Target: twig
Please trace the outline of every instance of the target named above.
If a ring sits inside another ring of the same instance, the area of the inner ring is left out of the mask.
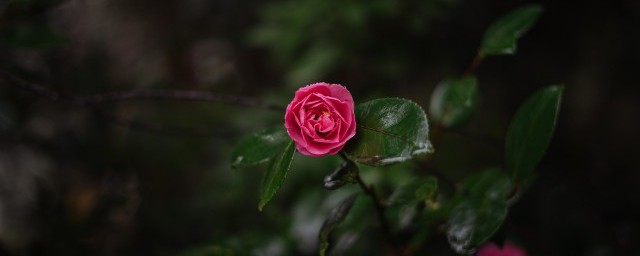
[[[220,94],[206,91],[186,90],[135,90],[131,91],[113,92],[80,97],[74,98],[74,103],[80,105],[95,105],[104,103],[108,103],[124,101],[150,99],[165,99],[176,100],[199,101],[209,101],[218,102],[241,106],[252,107],[257,107],[275,111],[284,111],[283,106],[263,102],[260,100],[252,98],[233,95]]]
[[[98,107],[99,104],[125,101],[131,100],[154,99],[201,101],[220,102],[235,105],[250,107],[257,107],[273,111],[284,112],[284,108],[278,105],[266,103],[253,98],[221,94],[211,92],[201,91],[161,90],[142,90],[115,92],[85,96],[78,96],[63,94],[38,84],[28,82],[0,68],[0,79],[17,88],[45,98],[50,101],[91,108],[95,113],[109,122],[115,125],[142,131],[172,135],[184,135],[205,136],[220,135],[220,131],[209,127],[180,127],[133,120],[122,119],[113,114],[103,110]],[[227,131],[225,135],[230,134]]]
[[[255,98],[223,94],[205,91],[185,90],[139,90],[114,92],[84,96],[65,95],[38,84],[28,82],[5,71],[0,68],[0,78],[20,89],[42,96],[52,101],[61,101],[80,106],[92,106],[100,104],[134,100],[153,99],[200,101],[218,102],[223,103],[240,106],[262,108],[268,110],[281,112],[285,111],[283,106],[267,103]]]
[[[479,53],[475,56],[475,57],[471,63],[465,70],[463,74],[464,76],[469,75],[470,75],[475,72],[475,71],[477,68],[482,62],[484,58],[484,55]]]
[[[372,186],[368,186],[362,179],[358,172],[356,172],[356,180],[359,186],[364,193],[368,195],[373,202],[377,217],[382,229],[384,235],[387,241],[394,251],[395,255],[402,255],[402,251],[397,241],[393,235],[389,223],[384,214],[385,208],[382,204],[382,201],[377,194]],[[339,151],[339,156],[345,161],[349,163],[354,163],[343,151]]]

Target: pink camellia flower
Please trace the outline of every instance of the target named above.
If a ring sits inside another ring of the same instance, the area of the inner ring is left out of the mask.
[[[526,256],[526,252],[521,248],[513,244],[506,242],[501,250],[495,243],[490,243],[486,244],[478,250],[476,256]]]
[[[344,86],[337,84],[330,84],[321,82],[309,85],[301,88],[295,93],[295,97],[287,107],[285,117],[285,126],[290,137],[295,141],[297,150],[302,154],[316,157],[326,155],[332,155],[338,153],[344,146],[347,141],[355,135],[356,129],[356,123],[354,111],[354,103],[351,94]]]

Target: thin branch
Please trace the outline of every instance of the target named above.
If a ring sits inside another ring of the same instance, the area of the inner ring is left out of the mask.
[[[478,67],[482,62],[484,58],[484,55],[479,53],[475,56],[475,57],[471,63],[465,70],[463,74],[464,76],[473,74]]]
[[[222,94],[205,91],[187,90],[136,90],[130,91],[113,92],[80,97],[74,98],[74,103],[80,105],[95,105],[99,104],[134,100],[157,99],[177,100],[196,101],[208,101],[226,103],[232,105],[262,108],[274,111],[279,111],[284,112],[284,108],[280,105],[270,104],[254,98],[232,95]]]
[[[376,214],[381,226],[384,235],[387,241],[392,248],[395,255],[402,255],[402,250],[394,236],[391,230],[389,223],[384,214],[385,208],[381,200],[377,194],[372,186],[368,186],[362,179],[358,172],[356,172],[356,180],[359,186],[364,193],[369,196],[372,201],[373,201]],[[355,164],[343,151],[339,151],[339,156],[346,162]]]
[[[387,240],[393,249],[396,255],[402,255],[401,249],[392,233],[390,226],[384,214],[385,209],[380,199],[372,186],[367,186],[362,179],[358,173],[356,177],[358,184],[365,194],[369,195],[374,204],[375,209],[377,217],[379,221],[384,234]]]
[[[52,101],[56,101],[60,100],[60,94],[54,91],[43,86],[27,82],[22,79],[11,74],[0,68],[0,77],[8,83],[18,88],[44,97]]]
[[[285,110],[283,106],[264,102],[258,99],[248,97],[224,94],[217,93],[206,91],[184,90],[139,90],[114,92],[84,96],[65,95],[38,84],[28,82],[5,71],[0,68],[0,78],[12,85],[18,88],[44,97],[52,101],[61,101],[80,106],[92,106],[100,104],[126,101],[150,99],[159,100],[177,100],[198,101],[219,102],[238,106],[262,108],[268,110],[282,112]]]

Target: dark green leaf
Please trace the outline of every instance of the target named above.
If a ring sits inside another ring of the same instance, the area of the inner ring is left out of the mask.
[[[364,255],[367,250],[364,248],[356,248],[354,245],[360,240],[366,240],[367,233],[367,229],[371,227],[372,223],[376,223],[373,201],[369,197],[363,196],[358,196],[355,200],[347,217],[343,220],[338,229],[334,230],[331,234],[333,242],[335,241],[331,246],[331,255],[344,255],[357,254]]]
[[[356,198],[357,198],[357,194],[348,197],[341,202],[337,207],[333,209],[325,220],[321,229],[320,234],[320,249],[319,254],[323,256],[326,252],[329,246],[329,236],[334,229],[343,221],[351,209]]]
[[[487,241],[498,229],[502,225],[507,213],[507,204],[505,200],[464,200],[454,208],[447,225],[447,237],[451,246],[457,253],[464,254],[469,253],[471,249]]]
[[[281,148],[271,161],[266,173],[262,182],[261,199],[258,207],[261,212],[263,207],[269,202],[281,186],[285,179],[289,169],[295,150],[295,144],[293,141],[289,141],[285,146]]]
[[[282,146],[291,140],[283,127],[278,127],[269,129],[256,133],[250,135],[243,138],[237,143],[232,152],[231,156],[232,168],[242,168],[266,162],[274,156]]]
[[[481,199],[495,200],[502,199],[506,199],[512,188],[512,183],[507,174],[498,168],[490,168],[470,176],[465,179],[461,186],[461,190],[466,196]]]
[[[516,40],[529,30],[536,22],[543,9],[540,5],[529,5],[512,11],[492,24],[486,32],[481,47],[479,51],[481,56],[486,55],[514,54],[516,51]]]
[[[358,173],[358,167],[352,162],[346,162],[341,165],[333,172],[325,177],[324,182],[324,187],[328,189],[333,190],[341,187],[346,184],[352,184],[357,182],[356,177]]]
[[[479,94],[477,86],[477,79],[473,76],[466,76],[459,79],[449,79],[442,82],[436,87],[431,97],[430,112],[432,118],[444,127],[448,128],[459,125],[467,120],[475,109],[479,100]]]
[[[404,161],[418,154],[429,153],[433,151],[431,144],[428,138],[428,124],[426,115],[420,106],[410,100],[395,98],[382,98],[363,103],[356,106],[355,112],[358,129],[354,138],[348,144],[345,149],[357,162],[375,166]]]
[[[516,181],[522,181],[529,178],[533,173],[535,167],[541,159],[549,145],[555,127],[563,90],[563,86],[552,86],[541,89],[531,96],[521,105],[512,121],[506,136],[506,141],[505,164],[508,170]]]
[[[511,189],[511,182],[508,176],[498,168],[491,168],[473,175],[464,180],[460,190],[456,197],[448,207],[451,207],[451,211],[447,225],[447,237],[451,246],[457,253],[464,254],[469,253],[471,249],[482,244],[490,238],[498,229],[502,225],[507,213],[507,196]]]

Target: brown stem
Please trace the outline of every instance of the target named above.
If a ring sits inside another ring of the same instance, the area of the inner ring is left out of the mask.
[[[356,177],[358,184],[365,194],[369,195],[374,204],[375,209],[378,220],[380,223],[381,227],[386,239],[390,245],[393,249],[395,255],[402,255],[402,251],[392,232],[389,224],[384,214],[385,209],[381,202],[381,201],[374,189],[373,186],[367,186],[362,179],[359,174]]]
[[[478,53],[469,66],[465,70],[463,74],[464,76],[469,75],[470,75],[475,72],[475,71],[477,68],[482,62],[484,58],[484,55],[480,53]]]
[[[362,179],[358,172],[356,172],[356,180],[359,186],[364,193],[369,196],[374,204],[375,211],[382,230],[386,240],[392,248],[395,255],[402,255],[402,250],[394,236],[391,230],[389,223],[384,214],[385,210],[385,207],[382,203],[382,201],[375,191],[374,186],[368,186]],[[343,151],[339,151],[339,156],[345,161],[349,163],[354,163]]]

